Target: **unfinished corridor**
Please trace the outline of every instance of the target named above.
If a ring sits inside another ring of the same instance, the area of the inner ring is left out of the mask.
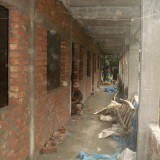
[[[85,141],[85,136],[94,142],[89,151],[96,151],[97,147],[105,147],[104,143],[97,141],[97,132],[104,127],[106,123],[99,123],[97,116],[92,115],[93,111],[103,103],[109,103],[112,95],[97,91],[102,81],[102,76],[111,82],[112,74],[117,69],[116,74],[120,83],[121,97],[129,100],[135,95],[139,98],[138,119],[137,148],[136,152],[137,156],[137,160],[159,160],[160,154],[160,145],[159,141],[160,135],[159,123],[160,119],[160,34],[160,0],[0,0],[0,160],[37,160],[40,151],[53,132],[68,124],[67,128],[71,131],[66,142],[59,147],[58,156],[62,153],[61,147],[66,150],[65,154],[70,153],[66,158],[70,156],[74,157],[80,150],[87,149],[89,144]],[[86,102],[86,108],[78,121],[70,121],[72,108],[73,90],[75,84],[77,84],[83,96],[82,103]],[[72,154],[68,148],[73,138],[74,143],[78,148],[74,147]],[[105,153],[111,153],[114,149],[109,146],[110,140],[105,143],[108,149]],[[94,134],[88,133],[94,130]],[[85,129],[82,133],[81,127]],[[104,76],[106,73],[110,76]],[[99,103],[96,98],[100,99]],[[44,157],[39,157],[43,160]]]
[[[99,120],[100,115],[93,115],[94,112],[98,110],[103,108],[104,106],[108,105],[113,98],[114,93],[107,93],[102,90],[102,91],[95,92],[95,94],[90,97],[89,98],[85,103],[84,113],[85,114],[81,115],[72,116],[70,120],[65,127],[67,129],[68,133],[67,139],[61,144],[58,144],[58,152],[53,154],[43,155],[39,155],[38,160],[75,160],[78,155],[81,151],[85,151],[91,153],[107,154],[110,155],[120,151],[120,147],[118,143],[113,140],[111,139],[113,138],[100,139],[98,138],[98,134],[104,129],[111,127],[111,123],[109,122],[103,122]],[[100,150],[102,151],[97,151],[98,148],[102,149]]]

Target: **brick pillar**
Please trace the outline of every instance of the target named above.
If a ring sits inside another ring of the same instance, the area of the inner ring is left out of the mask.
[[[1,123],[4,123],[6,127],[0,127],[0,135],[7,137],[0,139],[3,141],[0,145],[0,159],[7,159],[17,159],[21,156],[21,159],[25,159],[29,152],[29,137],[28,132],[29,134],[28,125],[28,100],[29,102],[28,96],[29,84],[28,86],[29,80],[28,82],[29,76],[29,56],[28,52],[29,44],[28,30],[29,26],[29,19],[27,15],[17,10],[10,10],[9,37],[9,105],[6,109],[1,112]]]
[[[70,44],[68,42],[64,41],[62,41],[61,44],[61,55],[60,64],[61,68],[59,69],[61,69],[60,74],[61,80],[61,84],[63,85],[67,84],[66,85],[68,84],[69,86],[70,80],[70,64],[71,66],[70,61]]]
[[[74,44],[74,48],[72,49],[74,49],[73,53],[74,51],[73,63],[74,67],[73,74],[73,82],[79,82],[79,62],[80,48],[80,44]]]
[[[85,69],[84,62],[84,54],[86,54],[86,51],[84,47],[81,47],[80,49],[80,53],[79,60],[80,58],[79,67],[79,76],[80,90],[82,91],[83,97],[83,101],[85,98],[85,76],[84,67]]]
[[[79,80],[83,80],[84,74],[84,64],[83,66],[84,60],[84,56],[85,50],[82,46],[80,49],[79,62],[80,60],[79,65]]]
[[[29,59],[29,114],[30,112],[29,117],[29,144],[30,142],[29,147],[30,145],[29,156],[30,160],[34,160],[35,158],[35,124],[35,110],[36,106],[35,95],[35,61],[35,27],[35,10],[36,0],[29,0],[29,16],[30,20],[29,27],[29,56],[30,54]]]

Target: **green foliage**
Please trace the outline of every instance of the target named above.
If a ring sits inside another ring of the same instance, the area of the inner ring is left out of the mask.
[[[106,55],[105,57],[105,61],[109,60],[107,61],[109,61],[109,65],[112,67],[118,67],[119,65],[119,59],[118,55]]]

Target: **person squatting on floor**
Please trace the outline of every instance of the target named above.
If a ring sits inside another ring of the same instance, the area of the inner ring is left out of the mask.
[[[83,98],[81,91],[79,89],[79,83],[77,82],[75,82],[73,86],[72,100],[72,104],[71,113],[72,115],[77,114],[83,114],[82,108],[83,110],[83,104],[81,103]]]

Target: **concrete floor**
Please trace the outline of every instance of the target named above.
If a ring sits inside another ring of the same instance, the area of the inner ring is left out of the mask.
[[[62,144],[58,144],[57,148],[58,150],[56,154],[40,155],[37,160],[76,160],[76,156],[78,155],[80,151],[84,151],[92,153],[107,154],[112,154],[120,150],[120,146],[114,141],[110,138],[102,139],[98,139],[98,135],[101,131],[102,130],[107,128],[111,126],[111,124],[106,122],[101,122],[99,119],[99,115],[93,115],[94,112],[98,109],[98,110],[109,104],[114,95],[113,93],[108,93],[101,91],[97,91],[94,95],[90,96],[88,100],[85,103],[84,114],[79,116],[72,116],[69,122],[64,126],[67,130],[69,133],[66,140]],[[101,151],[97,151],[99,147]]]

